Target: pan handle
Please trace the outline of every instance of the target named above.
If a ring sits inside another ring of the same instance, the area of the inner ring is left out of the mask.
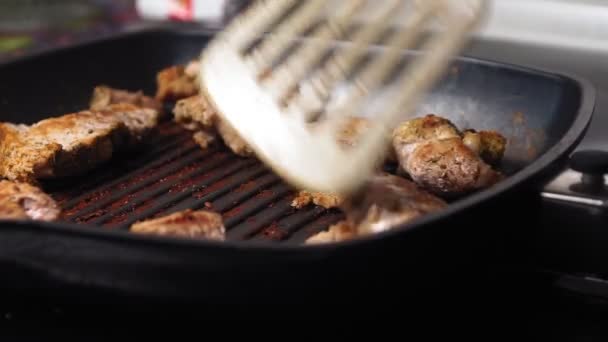
[[[579,205],[585,205],[604,209],[608,209],[608,151],[594,150],[582,150],[576,152],[570,157],[569,168],[549,184],[542,193],[543,197],[548,199],[566,202]]]

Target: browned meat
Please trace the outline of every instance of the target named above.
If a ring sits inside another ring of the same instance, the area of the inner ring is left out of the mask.
[[[93,94],[90,103],[90,109],[95,110],[100,110],[114,104],[125,103],[131,104],[139,107],[152,109],[161,114],[163,113],[162,104],[157,100],[151,97],[144,95],[143,91],[132,92],[121,89],[115,89],[105,85],[101,85],[94,88]]]
[[[189,209],[184,211],[171,214],[167,216],[148,220],[136,223],[131,226],[130,231],[136,233],[189,238],[198,239],[217,240],[221,241],[225,240],[225,228],[220,214],[204,210],[193,211]]]
[[[444,201],[421,188],[414,183],[401,177],[384,173],[379,173],[371,178],[360,195],[345,200],[341,207],[347,216],[345,221],[331,227],[326,232],[322,232],[308,239],[306,243],[321,243],[342,241],[361,236],[383,232],[412,222],[417,219],[444,209],[448,205]]]
[[[477,132],[473,130],[468,130],[464,132],[463,139],[464,144],[480,156],[487,163],[493,166],[495,166],[499,164],[503,157],[505,152],[507,142],[506,138],[496,131],[483,131]]]
[[[189,130],[200,130],[204,129],[207,130],[213,128],[217,119],[215,110],[205,101],[202,95],[196,95],[177,101],[174,109],[175,121],[182,125]]]
[[[116,152],[133,147],[148,135],[157,124],[158,112],[154,110],[141,108],[127,104],[116,104],[97,111],[88,110],[43,120],[31,126],[0,123],[0,176],[8,179],[34,183],[38,180],[71,176],[85,173],[110,159]]]
[[[312,203],[319,206],[323,207],[327,209],[335,208],[339,207],[343,200],[342,197],[336,194],[330,194],[319,192],[300,191],[292,201],[291,206],[298,209],[304,208]]]
[[[40,189],[34,186],[25,183],[2,180],[0,183],[0,219],[29,219],[43,221],[55,221],[59,216],[61,211],[59,207],[51,197],[46,194]]]
[[[162,70],[157,74],[157,91],[155,97],[157,100],[164,101],[175,101],[196,95],[199,91],[199,86],[197,82],[198,64],[194,61],[193,61],[186,65],[178,65],[169,67]]]
[[[207,149],[215,140],[215,136],[212,134],[205,131],[198,131],[193,134],[193,140],[203,149]]]
[[[160,121],[160,116],[158,111],[147,108],[142,108],[126,103],[121,103],[108,106],[105,108],[96,112],[107,117],[113,118],[125,124],[129,132],[127,144],[129,148],[137,146],[143,141],[151,135],[156,132],[156,128]]]
[[[332,243],[345,241],[353,239],[357,237],[357,229],[352,224],[347,221],[341,221],[331,226],[326,230],[314,235],[308,239],[307,238],[306,244],[313,244]]]
[[[222,140],[235,154],[246,157],[255,155],[252,150],[240,137],[234,129],[223,121],[217,114],[215,110],[201,94],[195,96],[180,100],[176,103],[175,110],[175,120],[189,130],[197,130],[206,131],[215,130],[222,139]]]
[[[460,196],[493,185],[502,179],[502,175],[491,167],[479,154],[485,155],[494,161],[501,158],[504,151],[504,140],[499,140],[500,135],[479,134],[477,148],[473,149],[469,147],[474,145],[473,133],[466,134],[464,141],[461,134],[455,126],[447,120],[434,115],[428,115],[402,123],[394,132],[393,139],[393,145],[402,171],[418,184],[435,194],[444,197]]]

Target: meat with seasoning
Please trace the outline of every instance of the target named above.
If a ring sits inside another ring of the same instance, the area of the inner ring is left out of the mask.
[[[393,146],[399,162],[400,170],[418,184],[428,190],[437,195],[448,198],[463,196],[472,192],[492,186],[504,177],[487,162],[495,164],[501,159],[505,149],[506,139],[495,132],[469,132],[465,134],[461,133],[453,123],[446,119],[432,114],[404,122],[395,129],[393,136]]]
[[[57,219],[62,211],[53,199],[39,188],[26,183],[3,180],[0,183],[0,219],[19,220],[53,221]]]
[[[185,65],[176,65],[165,68],[158,73],[156,78],[157,88],[155,96],[156,99],[162,101],[175,101],[196,95],[199,91],[199,86],[197,82],[198,66],[198,62],[193,60]]]
[[[179,100],[176,104],[174,111],[175,115],[175,121],[179,123],[187,129],[195,131],[199,131],[208,133],[215,132],[220,136],[225,145],[229,147],[232,152],[240,156],[247,157],[254,155],[253,151],[231,126],[226,123],[218,116],[216,111],[209,102],[205,99],[203,95],[197,95],[185,99]]]
[[[40,121],[32,125],[18,125],[10,123],[0,123],[0,176],[7,179],[35,183],[42,179],[51,179],[84,174],[109,160],[118,152],[129,150],[137,146],[153,132],[158,122],[158,112],[152,109],[139,107],[128,104],[113,104],[98,110],[86,110]]]
[[[135,223],[131,226],[130,231],[134,233],[141,234],[163,236],[178,237],[194,239],[216,240],[221,241],[225,240],[225,228],[220,214],[205,210],[193,210],[189,209],[184,211],[178,212],[165,216]]]
[[[313,236],[306,241],[307,244],[312,244],[338,242],[391,230],[397,227],[401,227],[427,215],[438,212],[447,207],[447,203],[443,200],[428,192],[412,182],[399,176],[383,173],[379,173],[372,176],[359,195],[346,199],[340,207],[345,214],[346,219],[324,231]]]

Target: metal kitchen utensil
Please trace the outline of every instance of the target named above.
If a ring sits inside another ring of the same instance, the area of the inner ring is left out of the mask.
[[[479,22],[485,9],[484,0],[434,0],[412,1],[391,0],[377,1],[355,0],[333,2],[324,0],[297,1],[293,0],[256,2],[215,38],[201,56],[200,82],[202,91],[215,106],[222,118],[237,131],[263,161],[288,182],[302,189],[346,194],[356,190],[368,177],[385,154],[392,130],[405,113],[411,113],[423,95],[432,87],[448,66],[451,58],[465,45],[471,32]],[[355,148],[345,148],[337,143],[335,134],[345,116],[351,115],[393,74],[396,66],[401,62],[403,49],[420,49],[422,53],[398,73],[397,86],[375,117],[374,124],[367,130]],[[369,60],[365,59],[367,49],[384,36],[387,51]],[[330,50],[335,39],[347,40],[348,48]],[[339,94],[340,103],[330,109],[327,104]]]

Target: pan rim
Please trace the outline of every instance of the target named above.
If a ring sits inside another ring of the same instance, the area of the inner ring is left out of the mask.
[[[314,253],[326,253],[339,249],[358,248],[413,232],[444,221],[453,214],[468,210],[487,201],[500,196],[518,185],[536,177],[557,160],[572,152],[583,137],[588,128],[594,113],[596,98],[596,88],[589,80],[576,74],[543,68],[523,66],[462,55],[453,58],[452,60],[502,68],[548,78],[556,78],[574,84],[580,90],[580,103],[573,122],[557,143],[552,146],[533,162],[494,186],[470,195],[451,204],[442,211],[428,215],[409,223],[399,225],[390,230],[342,242],[312,245],[299,245],[276,243],[253,243],[249,241],[215,241],[141,235],[119,230],[89,229],[85,226],[71,223],[7,220],[0,220],[3,230],[11,229],[44,231],[66,235],[76,235],[81,238],[101,239],[150,247],[152,245],[227,251],[244,251],[276,253],[295,253],[299,252]],[[119,37],[105,37],[80,43],[50,51],[43,51],[0,63],[0,67],[3,67],[58,53],[93,45],[112,39],[141,35],[158,34],[207,36],[217,31],[212,29],[187,30],[171,28],[143,28],[126,32]]]

